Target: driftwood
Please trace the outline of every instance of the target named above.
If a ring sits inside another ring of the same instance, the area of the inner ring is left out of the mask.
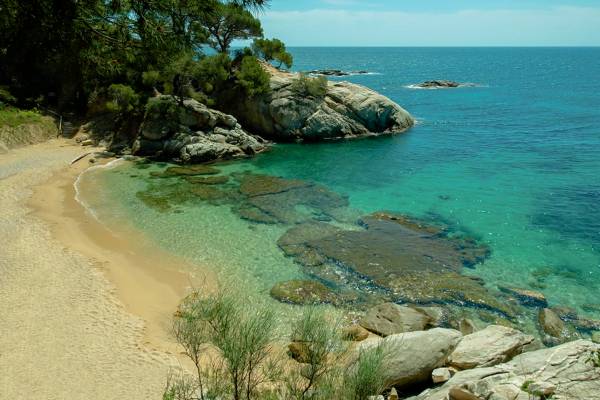
[[[70,162],[70,165],[72,165],[77,162],[84,158],[92,153],[91,151],[89,152],[87,152],[77,157]]]

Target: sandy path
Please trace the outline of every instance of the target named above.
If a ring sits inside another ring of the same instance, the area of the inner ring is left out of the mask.
[[[32,194],[32,187],[42,184],[54,174],[67,168],[69,162],[84,151],[81,147],[72,145],[65,141],[55,140],[0,155],[0,399],[159,399],[169,366],[177,361],[162,351],[149,349],[160,347],[143,345],[149,341],[143,320],[129,313],[115,294],[115,287],[96,266],[99,261],[63,245],[52,233],[52,229],[61,229],[60,225],[53,228],[31,212],[26,205]],[[175,294],[170,292],[165,295],[168,303],[174,301]]]

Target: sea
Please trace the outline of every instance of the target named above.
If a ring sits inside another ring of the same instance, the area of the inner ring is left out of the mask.
[[[345,80],[368,87],[394,100],[414,116],[417,125],[403,134],[368,139],[304,144],[278,144],[270,151],[255,157],[216,165],[224,175],[246,172],[314,182],[346,197],[353,214],[360,216],[383,210],[424,220],[441,222],[471,236],[490,247],[490,257],[465,273],[479,277],[492,292],[502,285],[543,292],[550,306],[572,307],[586,317],[600,319],[600,151],[600,48],[292,48],[295,72],[325,69],[369,72],[330,79]],[[79,197],[96,218],[116,230],[124,221],[144,233],[153,245],[218,274],[222,282],[265,302],[271,302],[269,291],[275,283],[293,279],[307,279],[305,270],[277,246],[278,239],[290,228],[284,224],[261,224],[241,218],[231,203],[185,202],[171,210],[158,209],[141,200],[140,192],[155,190],[166,181],[155,180],[149,173],[162,171],[169,165],[122,162],[84,174]],[[418,89],[413,85],[433,79],[453,80],[467,85],[452,89]],[[293,306],[281,306],[284,312],[294,310]]]

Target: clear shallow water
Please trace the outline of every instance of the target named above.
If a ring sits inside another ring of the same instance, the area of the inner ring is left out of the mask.
[[[492,257],[469,273],[481,276],[491,288],[498,284],[510,284],[543,291],[550,303],[578,307],[590,303],[600,303],[600,79],[600,49],[537,49],[407,49],[293,48],[297,70],[333,68],[351,71],[367,70],[378,74],[343,77],[383,93],[410,111],[420,122],[406,134],[384,138],[312,145],[278,145],[268,154],[222,166],[224,173],[245,170],[317,182],[349,197],[351,207],[364,214],[383,209],[443,221],[482,240],[492,248]],[[242,282],[248,291],[266,297],[273,283],[302,276],[301,268],[279,250],[276,243],[287,227],[248,223],[231,212],[231,207],[196,203],[183,205],[177,212],[162,213],[147,207],[135,194],[148,187],[147,171],[125,164],[108,171],[95,171],[86,178],[97,182],[94,195],[85,197],[101,218],[117,221],[124,217],[153,237],[159,245],[201,264],[215,267],[225,278]],[[430,79],[446,79],[475,83],[477,87],[442,90],[411,90],[406,86]]]

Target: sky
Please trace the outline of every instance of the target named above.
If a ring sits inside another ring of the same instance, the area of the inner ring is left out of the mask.
[[[288,46],[600,46],[600,0],[372,0],[271,0],[271,5],[260,17],[267,37],[281,38]]]

